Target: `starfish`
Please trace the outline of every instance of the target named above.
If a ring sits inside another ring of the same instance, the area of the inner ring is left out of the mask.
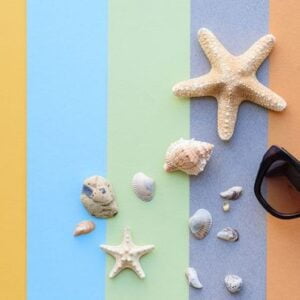
[[[145,274],[140,264],[139,259],[146,254],[150,253],[154,249],[154,245],[137,246],[133,243],[129,228],[125,228],[123,238],[123,240],[121,244],[117,246],[105,245],[100,245],[100,248],[115,258],[116,261],[114,266],[109,275],[109,278],[112,278],[119,274],[123,269],[128,268],[132,269],[140,278],[144,278]]]
[[[238,112],[239,106],[242,102],[247,100],[271,110],[278,111],[284,110],[287,104],[284,99],[260,83],[256,77],[256,71],[272,50],[275,42],[275,37],[270,34],[264,36],[254,43],[244,54],[237,56],[230,54],[212,32],[205,28],[198,30],[198,40],[211,65],[211,69],[209,73],[199,77],[177,83],[173,88],[174,94],[181,97],[196,97],[211,96],[216,98],[218,103],[218,134],[222,140],[229,140],[233,134]]]

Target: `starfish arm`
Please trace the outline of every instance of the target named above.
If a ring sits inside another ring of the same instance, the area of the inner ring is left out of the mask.
[[[154,245],[147,245],[143,246],[137,246],[134,248],[134,252],[139,256],[137,257],[140,257],[150,252],[155,248]]]
[[[218,132],[219,136],[222,140],[227,141],[232,137],[234,130],[237,117],[238,110],[241,102],[240,100],[224,93],[220,94],[217,98],[218,102]]]
[[[109,275],[109,278],[113,278],[119,274],[123,269],[122,264],[119,260],[116,260],[116,262]]]
[[[225,48],[212,32],[205,28],[201,28],[198,32],[198,39],[201,46],[204,52],[211,64],[213,68],[219,68],[221,67],[223,62],[224,62],[224,58],[233,56],[225,49]]]
[[[259,67],[262,63],[267,57],[273,48],[275,43],[275,38],[273,35],[269,34],[264,36],[257,41],[242,55],[239,58],[242,64],[241,70],[242,74],[248,75],[253,73],[256,72]]]
[[[214,94],[214,93],[222,83],[221,81],[217,79],[215,74],[209,73],[200,77],[180,82],[173,86],[173,92],[176,96],[183,97],[195,97],[210,96]]]
[[[100,245],[100,248],[107,253],[115,257],[120,253],[120,247],[118,246],[102,245]]]
[[[271,110],[277,111],[281,111],[285,109],[287,105],[286,101],[281,97],[262,84],[256,79],[246,81],[241,87],[246,101],[247,100],[250,101],[256,104],[264,107]]]
[[[137,261],[133,264],[132,264],[131,268],[141,279],[145,278],[145,274],[141,266],[139,261]]]
[[[123,235],[123,239],[122,243],[125,244],[123,243],[127,244],[125,243],[131,244],[132,242],[132,238],[130,230],[128,227],[125,227]]]

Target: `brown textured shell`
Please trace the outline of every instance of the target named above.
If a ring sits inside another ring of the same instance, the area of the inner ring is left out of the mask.
[[[85,180],[83,185],[83,189],[81,195],[81,202],[89,212],[92,215],[99,218],[109,218],[114,216],[117,214],[118,210],[117,204],[110,184],[106,179],[100,176],[95,175],[95,176],[90,177]]]

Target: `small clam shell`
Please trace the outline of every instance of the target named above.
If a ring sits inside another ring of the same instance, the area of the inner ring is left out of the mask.
[[[189,220],[189,225],[190,229],[193,234],[197,239],[201,239],[205,238],[208,234],[211,228],[212,224],[212,217],[210,213],[210,212],[205,209],[200,209],[195,212],[195,213]]]
[[[200,283],[196,270],[194,268],[190,267],[186,270],[185,274],[189,284],[191,286],[198,289],[200,289],[204,286]]]
[[[243,190],[244,189],[240,186],[234,186],[225,191],[220,193],[220,196],[225,199],[230,200],[235,200],[239,198]]]
[[[224,282],[227,289],[230,293],[236,293],[240,291],[242,287],[243,283],[242,278],[236,275],[227,275],[225,278]]]
[[[154,180],[143,173],[141,172],[135,174],[132,180],[132,183],[133,189],[138,198],[142,199],[140,200],[148,201],[152,200],[153,196],[154,196],[155,184]]]
[[[239,240],[239,234],[237,230],[230,227],[226,227],[217,233],[217,237],[220,239],[231,242],[235,242]]]
[[[80,235],[89,233],[95,229],[95,224],[91,221],[83,221],[78,224],[77,224],[73,233],[74,236],[78,236]]]

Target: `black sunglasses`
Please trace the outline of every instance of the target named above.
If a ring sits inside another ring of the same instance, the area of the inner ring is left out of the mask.
[[[283,219],[290,219],[300,217],[300,162],[284,149],[277,146],[271,146],[264,156],[260,165],[256,179],[254,189],[256,197],[265,209],[274,216]]]

